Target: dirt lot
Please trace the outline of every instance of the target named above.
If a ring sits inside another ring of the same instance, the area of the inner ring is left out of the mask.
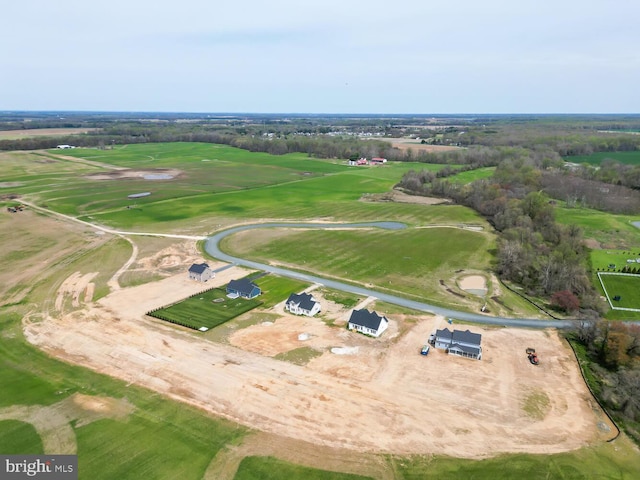
[[[570,450],[608,437],[597,428],[605,420],[590,399],[570,350],[553,331],[469,328],[483,335],[483,361],[452,357],[434,349],[426,358],[418,352],[432,331],[445,325],[443,318],[426,316],[399,329],[402,318],[391,316],[391,326],[379,340],[346,331],[341,326],[329,326],[322,320],[283,315],[271,324],[255,325],[233,334],[229,346],[205,340],[196,334],[144,316],[147,310],[175,301],[201,290],[204,286],[187,279],[186,271],[151,284],[116,290],[112,294],[71,314],[54,313],[43,322],[24,324],[27,339],[53,355],[133,383],[138,384],[265,432],[326,446],[373,452],[446,454],[459,457],[480,458],[504,452],[550,453]],[[306,345],[324,352],[303,367],[272,358],[275,354]],[[206,287],[223,284],[244,274],[236,266],[218,274]],[[536,347],[542,365],[531,366],[524,352],[526,347]],[[349,313],[335,306],[323,315],[332,315],[339,325]],[[331,354],[331,347],[349,347],[353,355]],[[310,335],[308,340],[297,339],[302,332]],[[281,306],[274,307],[275,313],[282,313]]]
[[[405,151],[409,149],[415,152],[445,152],[460,149],[461,147],[442,145],[437,145],[423,144],[418,140],[407,138],[383,138],[379,140],[388,141],[395,148]]]
[[[93,131],[100,130],[97,128],[44,128],[40,129],[31,129],[9,130],[4,130],[0,131],[0,139],[16,139],[43,136],[52,136],[69,135],[87,133]]]

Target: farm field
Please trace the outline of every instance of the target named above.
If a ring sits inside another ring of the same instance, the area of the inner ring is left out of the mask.
[[[480,478],[547,475],[585,477],[591,474],[630,479],[640,468],[640,454],[624,437],[611,444],[602,443],[612,434],[598,426],[603,421],[587,395],[571,354],[555,332],[476,327],[486,341],[487,361],[472,363],[436,352],[425,359],[415,352],[433,328],[444,326],[444,319],[397,310],[389,314],[395,326],[377,342],[342,328],[345,314],[356,305],[385,309],[373,299],[354,299],[337,292],[318,291],[344,308],[314,320],[284,315],[278,305],[290,293],[308,286],[269,275],[258,280],[264,290],[263,305],[218,328],[228,328],[228,342],[214,339],[217,327],[203,335],[143,317],[147,310],[188,297],[203,287],[186,279],[186,267],[202,258],[195,241],[134,236],[127,240],[29,210],[16,214],[7,214],[4,203],[0,216],[0,242],[3,261],[0,312],[0,413],[13,416],[18,405],[35,407],[28,422],[0,417],[0,447],[19,444],[24,453],[47,451],[48,442],[29,426],[40,416],[62,411],[60,429],[73,434],[63,446],[78,449],[81,471],[89,478],[235,478],[235,470],[226,477],[211,476],[212,466],[241,450],[255,434],[274,454],[246,451],[247,460],[236,478],[266,469],[283,478],[426,478],[432,471],[438,478],[474,476]],[[106,170],[93,162],[121,166],[130,162],[121,151],[113,162],[100,158],[78,161],[60,159],[54,153],[0,153],[15,174],[0,183],[0,194],[21,194],[41,205],[124,228],[201,234],[230,224],[264,218],[354,220],[402,219],[412,226],[471,223],[486,227],[483,233],[439,228],[409,229],[396,248],[417,250],[426,258],[423,267],[404,265],[398,277],[454,270],[460,260],[428,257],[420,244],[421,233],[439,236],[442,230],[460,231],[460,251],[480,265],[489,265],[492,238],[483,220],[466,208],[359,201],[364,193],[388,191],[408,165],[356,170],[326,162],[335,172],[319,171],[287,182],[243,187],[213,195],[175,196],[130,211],[113,200],[129,189],[104,194],[93,205],[83,175]],[[398,260],[368,233],[343,231],[338,237],[322,236],[325,232],[304,232],[297,247],[311,256],[316,243],[315,265],[322,271],[335,252],[323,244],[340,243],[339,255],[356,252],[362,242],[375,247],[369,254],[389,264]],[[185,170],[180,146],[165,160],[160,145],[137,151],[141,162],[147,153],[166,162],[161,168]],[[259,250],[273,248],[286,262],[288,235],[245,239]],[[551,401],[542,421],[529,415],[520,401],[545,394]],[[536,371],[526,362],[521,346],[535,343],[544,362]],[[365,280],[379,273],[366,268],[366,258],[357,258],[349,266]],[[219,285],[250,272],[234,266],[215,277]],[[347,357],[331,354],[334,346],[359,346],[359,354]],[[360,407],[374,402],[384,415],[371,417]],[[284,159],[295,172],[309,158]],[[131,180],[146,188],[169,180]],[[301,346],[298,332],[318,332]],[[246,345],[272,350],[258,353]],[[234,163],[233,148],[224,160]],[[192,157],[203,163],[197,148]],[[224,198],[224,207],[210,200]]]
[[[625,151],[621,152],[598,152],[588,155],[564,157],[564,160],[573,163],[587,163],[593,165],[599,165],[604,160],[610,159],[626,164],[640,164],[640,151]]]
[[[408,295],[414,298],[428,298],[453,306],[465,305],[457,296],[448,293],[442,286],[442,282],[453,284],[456,272],[469,271],[481,271],[488,269],[491,257],[487,252],[492,248],[494,237],[488,233],[452,228],[426,228],[422,229],[410,229],[394,232],[377,229],[365,230],[345,230],[303,231],[292,229],[279,229],[242,232],[224,241],[222,246],[232,254],[260,261],[282,264],[307,271],[324,273],[336,278],[364,284],[372,284],[387,291]],[[469,295],[472,303],[474,297]]]
[[[98,130],[97,128],[42,128],[40,129],[31,129],[9,130],[0,130],[0,140],[10,140],[33,137],[48,136],[76,135]]]

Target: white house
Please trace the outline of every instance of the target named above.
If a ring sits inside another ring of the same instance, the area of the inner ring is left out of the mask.
[[[215,277],[215,274],[209,267],[205,262],[201,264],[194,264],[188,269],[189,278],[196,281],[205,282],[211,278]]]
[[[468,330],[465,331],[453,330],[453,333],[446,328],[441,330],[436,331],[434,344],[435,348],[444,349],[450,354],[480,360],[482,357],[481,334],[477,334],[473,333]]]
[[[348,325],[349,330],[355,330],[362,333],[376,337],[379,337],[388,327],[389,322],[386,317],[378,315],[375,311],[371,312],[365,309],[360,310],[353,310],[353,311],[349,320]]]
[[[299,315],[313,316],[321,310],[321,305],[311,294],[305,293],[298,294],[292,293],[287,300],[285,304],[285,309],[294,314]]]

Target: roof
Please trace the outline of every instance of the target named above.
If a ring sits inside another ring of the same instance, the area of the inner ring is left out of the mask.
[[[287,304],[293,303],[294,304],[298,304],[301,309],[308,310],[312,310],[315,304],[318,303],[312,296],[311,294],[306,293],[298,294],[292,293],[287,300]]]
[[[201,274],[205,272],[209,268],[208,264],[204,263],[200,264],[194,264],[190,267],[188,271],[191,273]]]
[[[481,334],[472,333],[468,330],[464,331],[457,330],[449,331],[447,327],[444,329],[436,331],[436,338],[439,340],[448,340],[453,343],[457,343],[460,342],[468,344],[480,346],[481,342]]]
[[[457,343],[453,343],[449,348],[449,350],[453,349],[457,349],[469,354],[473,354],[474,355],[479,356],[481,351],[479,347],[472,347],[461,345]]]
[[[384,316],[378,315],[375,311],[371,312],[365,309],[360,310],[353,310],[349,322],[350,323],[371,329],[377,331],[380,327],[380,325],[383,319],[386,320]]]
[[[254,288],[260,288],[256,284],[245,278],[238,280],[231,280],[227,286],[227,290],[232,290],[248,295],[252,292]]]

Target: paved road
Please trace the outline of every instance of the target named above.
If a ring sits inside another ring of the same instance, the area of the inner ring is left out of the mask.
[[[238,265],[243,266],[309,282],[321,284],[327,287],[363,296],[372,296],[386,302],[420,311],[441,315],[455,319],[485,324],[504,325],[520,327],[545,328],[551,327],[558,328],[568,328],[574,325],[574,321],[557,320],[521,319],[502,317],[493,317],[479,314],[457,311],[384,293],[369,289],[352,285],[346,283],[239,258],[226,254],[219,249],[219,243],[223,238],[242,231],[259,228],[310,228],[315,229],[348,228],[370,228],[403,229],[406,225],[394,222],[374,222],[370,223],[338,224],[316,223],[271,223],[247,225],[232,228],[218,233],[208,238],[205,244],[205,249],[207,253],[218,259]]]

